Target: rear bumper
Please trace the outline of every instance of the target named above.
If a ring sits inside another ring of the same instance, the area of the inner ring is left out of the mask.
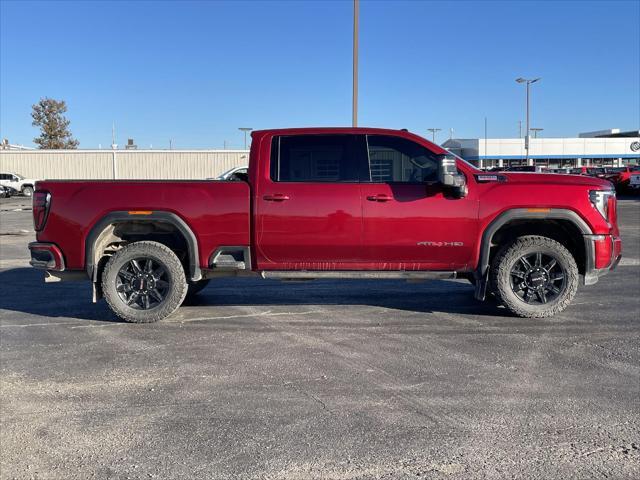
[[[622,257],[622,243],[620,237],[612,235],[584,235],[586,256],[586,263],[583,281],[584,285],[591,285],[597,283],[600,277],[608,273],[616,268]]]
[[[65,271],[65,264],[63,255],[60,249],[55,244],[49,243],[33,242],[28,245],[31,255],[30,265],[36,268],[46,270],[61,271]]]

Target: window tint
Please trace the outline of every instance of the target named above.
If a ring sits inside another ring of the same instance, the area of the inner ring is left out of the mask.
[[[416,183],[436,181],[438,163],[434,154],[423,146],[403,138],[390,136],[371,135],[367,137],[370,173],[371,182],[381,183],[386,182],[397,182]]]
[[[1,175],[0,173],[0,180],[9,180],[11,179],[11,175],[2,173]]]
[[[272,146],[271,173],[272,180],[286,182],[343,182],[358,181],[357,135],[298,135],[278,137],[274,138]]]

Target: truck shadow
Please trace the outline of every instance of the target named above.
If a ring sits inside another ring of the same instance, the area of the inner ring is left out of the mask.
[[[185,301],[184,306],[210,307],[313,305],[370,306],[403,311],[427,313],[438,312],[457,314],[463,313],[477,315],[505,316],[506,312],[497,308],[492,302],[481,303],[472,299],[473,288],[468,282],[434,281],[419,283],[406,283],[401,281],[333,280],[288,283],[272,280],[231,278],[214,280],[196,296]],[[91,303],[91,288],[89,282],[67,282],[44,284],[42,273],[30,268],[18,268],[0,271],[0,309],[45,317],[61,317],[112,322],[120,322],[102,300],[96,304]]]

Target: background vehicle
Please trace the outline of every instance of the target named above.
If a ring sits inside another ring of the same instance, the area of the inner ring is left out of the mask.
[[[16,194],[18,193],[13,189],[13,188],[2,185],[0,185],[0,198],[8,198]]]
[[[636,164],[623,167],[610,167],[603,169],[605,170],[603,174],[599,176],[612,182],[614,185],[617,191],[624,191],[630,187],[630,178],[633,173],[640,173],[640,168]]]
[[[241,166],[239,167],[235,167],[225,172],[218,177],[217,176],[217,180],[232,181],[246,181],[248,173],[248,166]]]
[[[587,286],[616,266],[621,256],[615,194],[609,182],[591,177],[483,172],[425,139],[405,131],[362,128],[321,128],[253,131],[247,182],[191,181],[163,182],[160,195],[157,182],[131,181],[38,181],[32,208],[38,241],[30,245],[32,266],[47,270],[51,279],[90,278],[96,300],[103,295],[114,312],[129,322],[152,322],[165,317],[177,309],[189,291],[195,293],[210,277],[255,275],[278,279],[352,278],[412,280],[466,278],[475,283],[475,298],[483,300],[490,294],[515,314],[524,317],[547,317],[565,309],[574,296],[580,279]]]
[[[522,172],[539,173],[543,173],[547,172],[547,171],[546,167],[541,166],[537,166],[531,165],[533,166],[520,165],[522,166],[513,166],[505,169],[504,171],[511,172]]]
[[[570,174],[571,167],[564,167],[562,168],[549,169],[547,173],[564,174]]]
[[[640,171],[636,171],[630,175],[629,187],[632,191],[636,192],[640,191]]]
[[[24,195],[30,197],[32,196],[34,190],[34,186],[36,182],[34,179],[27,179],[18,174],[12,173],[0,173],[0,185],[10,187]]]
[[[576,175],[597,176],[604,173],[605,169],[602,167],[589,167],[582,166],[582,167],[570,168],[570,174]]]

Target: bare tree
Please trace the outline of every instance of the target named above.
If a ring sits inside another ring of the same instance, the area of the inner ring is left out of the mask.
[[[80,142],[74,138],[68,128],[70,121],[63,115],[67,110],[66,102],[64,100],[58,101],[47,97],[39,99],[41,100],[32,106],[32,116],[33,120],[32,125],[40,128],[41,132],[39,137],[34,138],[34,143],[36,143],[40,149],[76,149]]]

